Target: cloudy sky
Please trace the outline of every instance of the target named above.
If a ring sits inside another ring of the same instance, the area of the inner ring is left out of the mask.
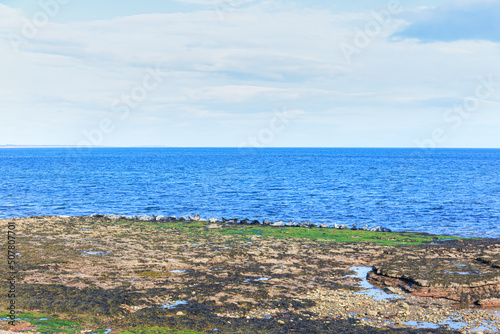
[[[174,1],[74,0],[0,0],[0,145],[194,146],[389,147],[500,147],[500,1],[414,0],[295,1],[291,0],[181,0]]]

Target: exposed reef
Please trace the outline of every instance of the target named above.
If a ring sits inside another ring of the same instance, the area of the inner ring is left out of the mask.
[[[241,220],[238,218],[229,218],[229,219],[222,217],[222,219],[214,218],[207,219],[201,218],[199,214],[192,216],[188,215],[188,218],[184,217],[177,218],[176,216],[170,216],[158,215],[160,216],[138,215],[132,216],[128,215],[106,214],[100,214],[96,213],[89,216],[92,218],[106,218],[112,220],[117,220],[121,219],[126,220],[152,221],[173,222],[184,222],[189,221],[193,222],[200,221],[207,221],[213,223],[238,224],[251,225],[260,225],[278,227],[294,227],[317,228],[326,228],[345,229],[358,230],[358,229],[354,223],[350,229],[347,225],[340,225],[336,223],[326,224],[319,224],[308,222],[304,222],[296,223],[295,221],[291,222],[282,222],[284,221],[273,222],[264,220],[261,222],[258,220],[246,218]],[[379,226],[369,228],[367,224],[359,230],[364,230],[375,232],[392,232],[390,229]],[[67,218],[70,216],[59,216],[63,218]]]
[[[210,221],[195,215],[185,218],[154,216],[124,217],[119,215],[99,216],[88,217],[33,217],[2,220],[2,226],[15,223],[17,234],[18,303],[21,320],[15,329],[34,332],[59,324],[64,327],[50,332],[77,333],[87,331],[98,333],[212,333],[311,333],[459,333],[479,329],[485,333],[498,331],[498,311],[487,309],[499,298],[497,289],[483,289],[485,282],[497,282],[500,241],[495,239],[475,240],[418,233],[376,232],[365,229],[312,227],[308,224],[290,226],[288,222],[255,223],[251,220],[219,219]],[[391,294],[389,298],[379,299],[371,295],[384,287]],[[9,272],[4,263],[0,268],[0,278],[5,279]],[[372,267],[375,271],[367,275],[375,287],[366,287],[366,274]],[[358,276],[354,268],[365,268],[363,276]],[[417,321],[425,321],[427,328],[419,328]],[[10,329],[5,320],[0,320],[3,329]],[[7,286],[3,285],[0,292],[5,294]],[[457,291],[457,282],[464,285]]]

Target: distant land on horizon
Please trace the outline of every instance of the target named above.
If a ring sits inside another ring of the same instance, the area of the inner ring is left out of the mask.
[[[0,145],[0,148],[74,148],[79,146],[69,145],[14,145],[9,144],[5,145]]]
[[[81,146],[76,145],[16,145],[8,144],[6,145],[0,145],[0,148],[77,148]],[[94,146],[96,147],[91,146],[88,148],[122,148],[133,147],[131,146]]]
[[[237,147],[224,146],[208,147],[203,147],[199,146],[195,147],[187,146],[163,146],[159,145],[133,146],[86,146],[82,147],[77,145],[19,145],[8,144],[4,145],[0,145],[0,149],[30,148],[99,148],[239,148]],[[289,148],[293,149],[302,148],[316,148],[325,149],[329,148],[336,149],[352,149],[360,148],[369,149],[371,148],[376,149],[420,149],[417,147],[376,147],[378,146],[370,147],[360,147],[356,146],[348,147],[319,147],[310,147],[306,146],[300,147],[277,147],[279,146],[274,147],[270,146],[271,147],[243,147],[249,149],[256,149]],[[452,149],[478,149],[495,150],[500,149],[500,147],[435,147],[437,148],[419,148],[421,149],[429,150]]]

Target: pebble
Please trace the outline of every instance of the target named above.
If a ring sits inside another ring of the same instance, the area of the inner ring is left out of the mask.
[[[452,321],[465,323],[457,330],[469,332],[482,324],[497,330],[495,325],[499,320],[500,316],[494,316],[488,311],[480,309],[455,309],[449,304],[433,303],[429,304],[428,299],[421,297],[407,296],[406,300],[412,302],[402,302],[395,300],[374,300],[370,296],[352,291],[338,290],[328,290],[321,288],[308,293],[306,297],[314,301],[316,305],[307,310],[314,314],[313,319],[320,319],[327,317],[342,319],[354,318],[367,325],[379,328],[392,325],[410,327],[403,322],[414,321],[421,321],[440,325],[445,329],[445,321]]]
[[[216,224],[210,224],[206,226],[206,228],[211,229],[217,229],[221,228],[221,226]]]
[[[141,215],[136,218],[140,221],[152,221],[156,219],[151,216],[145,215]]]

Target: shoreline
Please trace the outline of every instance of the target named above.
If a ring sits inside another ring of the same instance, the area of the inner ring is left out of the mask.
[[[228,224],[255,225],[277,227],[297,227],[334,229],[353,230],[366,230],[363,228],[367,227],[366,231],[401,233],[429,235],[430,236],[446,236],[455,239],[500,239],[500,236],[485,237],[476,233],[462,234],[453,234],[445,232],[435,232],[424,230],[413,230],[407,229],[401,230],[393,229],[376,224],[368,224],[364,223],[360,224],[355,223],[350,225],[333,223],[315,223],[308,220],[299,222],[287,220],[280,220],[274,221],[263,219],[265,220],[249,219],[230,218],[226,221],[237,219],[237,223],[228,222]],[[185,222],[202,221],[224,223],[224,217],[207,219],[194,220],[187,218],[193,216],[169,216],[150,214],[139,214],[135,215],[121,214],[94,214],[79,214],[75,215],[57,214],[45,214],[25,216],[0,216],[0,220],[17,219],[21,218],[28,219],[32,218],[36,219],[49,217],[64,218],[106,218],[112,220],[117,220],[121,219],[131,221],[156,222]],[[166,218],[173,218],[177,219],[166,220]],[[284,225],[271,225],[281,223]],[[243,223],[246,219],[249,223]],[[250,223],[251,221],[259,223]]]
[[[408,232],[374,232],[359,230],[233,224],[203,221],[180,221],[108,219],[104,217],[42,217],[2,219],[2,223],[13,222],[18,226],[20,237],[18,243],[23,246],[19,256],[20,274],[19,286],[22,291],[19,301],[23,311],[34,311],[85,326],[89,320],[93,331],[111,329],[110,333],[125,333],[139,323],[144,328],[162,327],[164,332],[207,333],[218,327],[220,333],[256,333],[277,333],[300,332],[300,328],[308,329],[304,333],[342,332],[349,333],[420,333],[411,323],[420,319],[430,324],[434,322],[443,325],[425,330],[432,333],[452,333],[469,332],[466,326],[451,330],[446,324],[457,326],[453,319],[468,319],[472,325],[487,321],[484,333],[497,328],[500,311],[480,306],[491,305],[500,294],[496,284],[482,284],[500,278],[498,265],[500,240],[455,238]],[[385,301],[379,301],[363,293],[367,282],[395,296]],[[375,269],[368,277],[356,276],[356,266]],[[42,323],[33,316],[20,322],[28,329]],[[430,268],[411,271],[417,265]],[[460,299],[455,296],[460,289]]]
[[[202,218],[193,218],[200,215],[190,216],[171,216],[142,214],[138,215],[112,214],[99,214],[96,213],[88,215],[40,215],[7,217],[0,217],[0,220],[16,219],[23,218],[27,219],[52,218],[52,217],[65,219],[70,218],[105,218],[111,220],[126,220],[131,221],[154,222],[164,223],[165,222],[188,222],[205,221],[211,223],[238,225],[246,226],[253,225],[267,227],[294,227],[315,228],[364,231],[396,233],[419,234],[433,236],[445,236],[454,239],[500,239],[496,237],[487,238],[487,237],[453,235],[444,233],[437,233],[422,231],[417,231],[407,230],[403,231],[393,230],[384,226],[375,224],[359,224],[364,226],[358,227],[358,224],[351,224],[351,226],[345,224],[329,223],[314,223],[307,220],[303,222],[289,221],[285,221],[279,220],[275,222],[267,220],[261,220],[247,218],[243,219],[235,218],[212,218],[208,219]]]

